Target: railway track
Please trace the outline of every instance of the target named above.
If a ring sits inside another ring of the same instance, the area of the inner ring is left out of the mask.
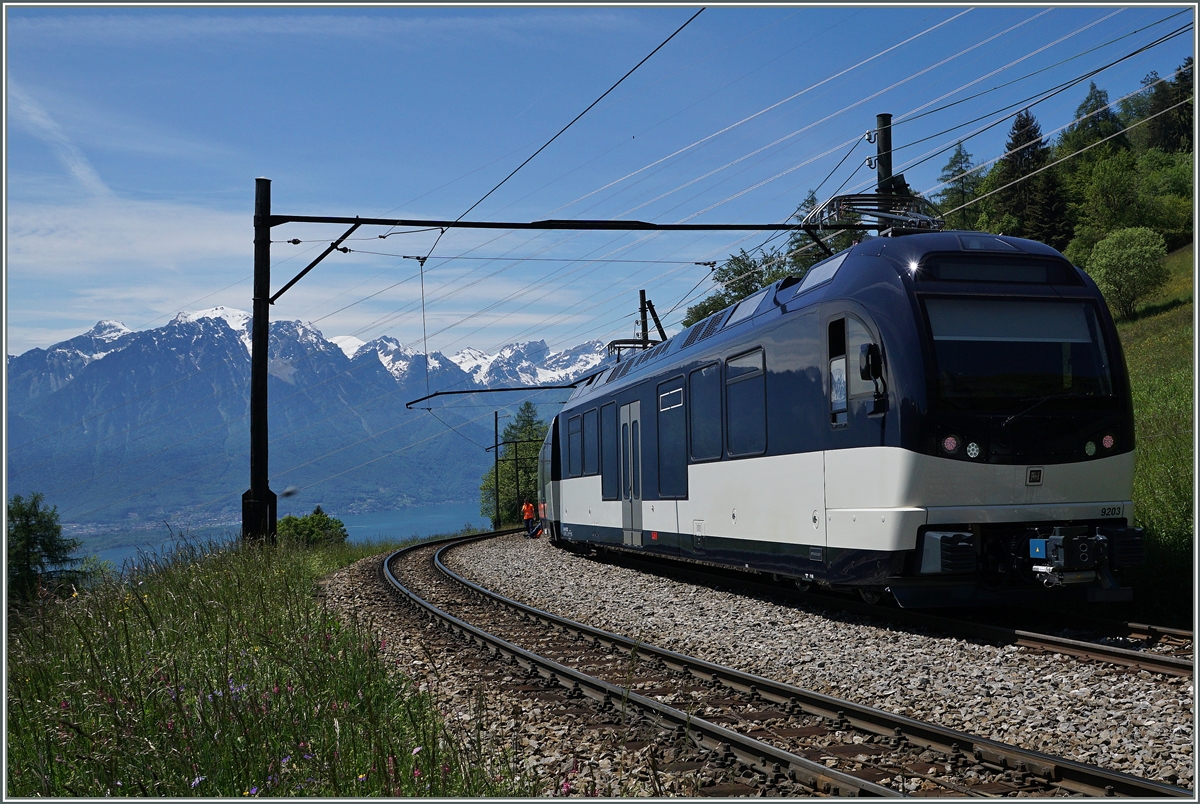
[[[562,695],[591,700],[618,725],[638,725],[663,731],[676,752],[674,765],[704,767],[722,780],[719,795],[827,794],[893,796],[1119,795],[1143,797],[1192,796],[1189,790],[998,743],[744,673],[578,624],[494,595],[452,573],[441,563],[440,554],[469,539],[434,547],[421,546],[394,554],[380,566],[383,578],[428,615],[497,659],[516,663],[528,676],[532,693],[545,694],[545,684],[560,686]]]
[[[867,603],[847,596],[830,594],[819,597],[850,612],[914,628],[923,628],[998,645],[1016,645],[1031,649],[1073,656],[1081,659],[1100,661],[1127,668],[1172,676],[1189,677],[1194,674],[1192,631],[1135,623],[1122,623],[1091,619],[1074,629],[1063,629],[1057,634],[982,621]],[[652,561],[620,549],[607,550],[604,558],[628,567],[695,582],[734,585],[756,592],[785,598],[790,602],[811,600],[814,592],[800,592],[766,578],[730,570],[709,570],[702,565],[668,560]]]

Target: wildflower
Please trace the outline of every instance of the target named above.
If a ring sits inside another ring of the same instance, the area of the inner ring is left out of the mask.
[[[362,782],[366,780],[368,774],[364,773],[359,775],[356,778],[358,782]]]
[[[69,708],[69,704],[64,700],[62,701],[61,701],[59,705],[60,709],[65,710]]]
[[[448,764],[443,764],[441,770],[443,776],[449,775],[450,769]]]
[[[566,795],[570,793],[572,789],[571,782],[564,780],[561,787],[561,790],[564,795]]]
[[[417,755],[419,753],[423,750],[423,746],[417,746],[411,752],[413,756]]]
[[[303,759],[310,760],[314,757],[310,754],[305,754]]]
[[[420,768],[413,768],[413,774],[414,778],[420,777],[421,776],[421,772]]]
[[[288,755],[280,760],[281,767],[286,765],[287,763],[291,761],[291,757],[292,756]]]
[[[197,776],[191,783],[191,788],[193,789],[197,787],[200,783],[207,778],[204,776]]]

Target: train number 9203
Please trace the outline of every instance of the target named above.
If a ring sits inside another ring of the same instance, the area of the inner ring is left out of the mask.
[[[1102,506],[1100,509],[1100,517],[1121,517],[1123,510],[1123,506],[1118,505],[1116,506]]]

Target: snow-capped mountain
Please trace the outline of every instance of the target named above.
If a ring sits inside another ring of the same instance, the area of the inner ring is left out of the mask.
[[[561,352],[551,352],[544,339],[507,345],[496,354],[490,355],[475,349],[465,349],[455,354],[451,359],[480,385],[492,387],[505,386],[560,384],[568,383],[598,366],[608,356],[604,344],[597,340],[589,341]]]
[[[54,392],[66,385],[89,364],[124,348],[134,332],[117,321],[102,320],[86,333],[44,349],[36,348],[8,359],[8,390],[9,404],[23,404],[44,394]]]
[[[251,322],[252,318],[251,314],[240,310],[220,306],[206,310],[193,312],[179,312],[172,321],[173,324],[181,324],[192,323],[205,319],[216,319],[224,321],[234,332],[240,335],[248,354],[252,353]]]
[[[405,346],[394,338],[385,336],[363,344],[353,353],[352,362],[376,360],[402,387],[425,381],[425,355]],[[429,377],[431,389],[438,390],[454,386],[462,388],[470,387],[475,382],[451,360],[437,351],[429,355]]]
[[[241,310],[220,307],[178,314],[162,327],[134,331],[115,321],[101,321],[88,332],[52,346],[8,357],[7,449],[10,493],[42,492],[67,523],[133,523],[191,516],[239,520],[240,496],[248,484],[248,405],[251,356],[251,315]],[[597,366],[606,356],[597,340],[552,353],[543,340],[508,345],[494,354],[467,348],[450,358],[436,351],[427,356],[388,336],[365,343],[352,336],[329,338],[309,323],[274,320],[269,329],[270,480],[275,488],[300,487],[303,493],[280,503],[279,514],[307,512],[317,502],[349,513],[474,498],[490,458],[475,445],[492,442],[491,415],[448,405],[434,417],[424,410],[406,410],[404,403],[429,391],[567,383]]]

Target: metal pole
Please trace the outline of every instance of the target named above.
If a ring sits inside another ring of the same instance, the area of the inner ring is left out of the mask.
[[[646,296],[646,291],[643,289],[639,290],[640,304],[640,321],[641,333],[640,335],[643,347],[645,349],[648,345],[647,303]]]
[[[494,530],[500,529],[501,517],[499,483],[499,463],[498,420],[498,410],[494,410],[494,456],[495,460],[494,465],[495,497],[494,495],[495,515]]]
[[[271,199],[269,178],[256,178],[254,225],[254,273],[250,402],[250,488],[242,497],[242,527],[244,539],[265,539],[274,544],[276,529],[277,497],[269,488],[268,469],[268,383]]]
[[[892,114],[877,114],[877,193],[886,195],[891,193],[890,181],[892,176],[892,149],[891,124]]]
[[[514,445],[514,457],[513,455],[516,486],[515,489],[515,507],[519,516],[522,510],[519,465],[519,455],[520,443]]]

